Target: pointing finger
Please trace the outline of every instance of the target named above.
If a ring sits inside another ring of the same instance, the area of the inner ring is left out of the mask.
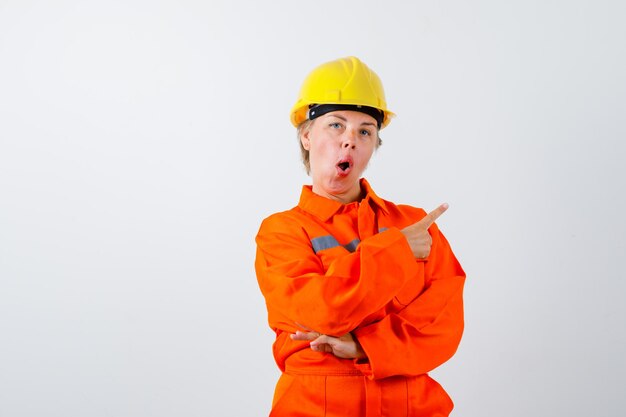
[[[422,219],[418,222],[416,224],[421,226],[427,229],[447,210],[449,206],[447,203],[444,203],[429,213]]]

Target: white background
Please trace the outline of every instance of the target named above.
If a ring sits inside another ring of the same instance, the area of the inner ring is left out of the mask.
[[[382,134],[384,142],[366,174],[378,194],[395,202],[433,208],[444,200],[452,206],[439,222],[468,274],[466,293],[466,333],[456,357],[434,373],[456,402],[454,415],[466,417],[569,416],[621,417],[626,406],[626,314],[623,258],[626,254],[625,189],[626,7],[622,1],[290,1],[64,1],[0,0],[0,417],[43,416],[266,416],[278,372],[271,356],[272,335],[253,269],[255,233],[263,217],[296,204],[302,183],[308,183],[288,114],[304,76],[319,63],[354,54],[375,70],[384,82],[390,107],[398,116]]]

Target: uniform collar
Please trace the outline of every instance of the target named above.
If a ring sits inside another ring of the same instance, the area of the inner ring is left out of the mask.
[[[302,191],[298,205],[303,210],[314,215],[323,221],[327,221],[345,205],[340,202],[315,194],[312,190],[312,185],[306,185],[302,187]],[[364,178],[360,178],[360,184],[364,197],[360,202],[369,201],[383,210],[387,212],[385,201],[376,195],[368,182]]]

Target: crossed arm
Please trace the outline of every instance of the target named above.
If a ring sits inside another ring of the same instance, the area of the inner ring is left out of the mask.
[[[303,328],[290,335],[292,340],[305,341],[309,341],[311,349],[315,351],[331,353],[340,358],[349,359],[366,359],[367,355],[357,338],[350,332],[338,337],[326,335],[302,325],[298,325]],[[426,259],[430,253],[432,242],[432,238],[428,230],[440,215],[444,213],[448,208],[448,204],[442,204],[419,221],[401,230],[408,242],[415,259]]]
[[[308,342],[311,349],[354,360],[357,367],[371,378],[381,378],[392,375],[417,375],[430,371],[451,357],[458,345],[463,328],[462,289],[465,275],[434,222],[448,207],[443,205],[405,229],[393,228],[363,240],[355,252],[339,257],[328,267],[323,266],[319,257],[311,251],[306,234],[298,219],[283,216],[267,219],[257,236],[257,276],[268,307],[270,325],[279,333],[301,343]],[[275,353],[280,363],[283,352],[280,348]],[[390,301],[395,304],[394,312],[388,311]],[[280,345],[286,347],[284,354],[289,355],[289,345]],[[421,285],[419,276],[425,280]]]

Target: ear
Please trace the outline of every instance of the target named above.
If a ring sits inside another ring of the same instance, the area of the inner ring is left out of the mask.
[[[310,150],[310,129],[306,128],[308,129],[304,129],[300,136],[300,140],[303,148],[308,151]]]

